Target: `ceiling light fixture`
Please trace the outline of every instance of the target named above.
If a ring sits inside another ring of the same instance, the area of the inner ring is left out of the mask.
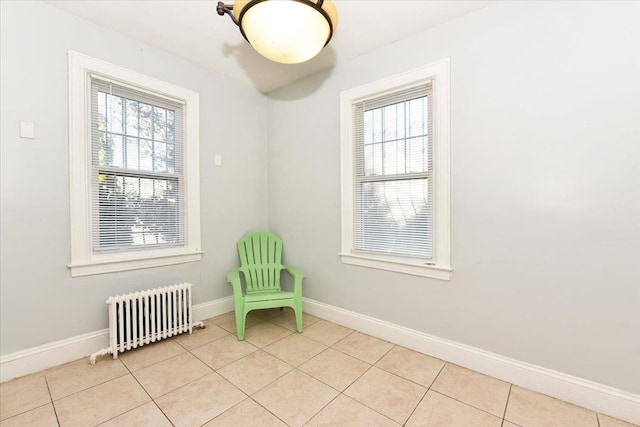
[[[275,62],[287,64],[295,64],[304,62],[316,56],[330,40],[337,26],[338,17],[336,8],[332,0],[235,0],[232,6],[226,5],[221,1],[217,4],[217,13],[221,16],[228,14],[236,25],[238,25],[243,36],[261,55]]]

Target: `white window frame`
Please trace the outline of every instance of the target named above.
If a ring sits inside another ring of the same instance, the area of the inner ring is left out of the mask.
[[[68,266],[73,277],[153,267],[197,261],[201,260],[200,215],[199,139],[199,93],[72,51],[69,51],[69,160],[71,240],[71,262]],[[183,138],[185,195],[185,245],[177,247],[145,249],[114,253],[99,253],[93,251],[92,220],[91,141],[90,132],[91,128],[90,77],[92,73],[107,77],[122,84],[133,86],[143,91],[184,102],[184,134]]]
[[[368,84],[341,92],[341,202],[342,244],[340,255],[342,263],[450,281],[452,275],[450,241],[450,70],[449,59],[447,58],[432,64]],[[356,102],[429,80],[433,81],[433,101],[432,107],[433,119],[433,225],[433,264],[428,264],[401,256],[364,254],[354,252],[354,139],[352,107]]]

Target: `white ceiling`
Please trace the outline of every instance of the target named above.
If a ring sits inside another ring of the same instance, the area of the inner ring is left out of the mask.
[[[242,37],[238,29],[228,16],[221,17],[216,14],[217,0],[192,1],[184,0],[132,0],[128,1],[110,0],[47,0],[48,3],[103,26],[231,77],[265,93],[317,72],[385,45],[486,6],[491,1],[369,0],[335,0],[339,15],[339,24],[331,42],[318,56],[303,64],[287,65],[274,63],[258,55]]]

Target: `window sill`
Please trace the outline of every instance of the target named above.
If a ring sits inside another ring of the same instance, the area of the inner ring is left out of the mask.
[[[192,262],[201,260],[202,252],[189,252],[191,253],[172,254],[132,259],[122,259],[97,261],[73,264],[69,265],[72,277],[77,277],[100,274],[164,266]]]
[[[453,268],[447,267],[404,262],[388,259],[363,256],[344,253],[339,253],[342,263],[347,264],[378,269],[412,275],[431,278],[448,281],[451,279]]]

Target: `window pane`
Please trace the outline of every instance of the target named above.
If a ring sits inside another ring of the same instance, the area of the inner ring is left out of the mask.
[[[166,165],[166,172],[171,173],[176,173],[176,144],[167,144],[166,159],[165,163]]]
[[[139,125],[138,121],[139,117],[139,103],[135,101],[129,100],[127,98],[126,103],[126,134],[129,136],[138,136],[139,132]]]
[[[363,127],[363,131],[364,143],[365,145],[373,143],[373,115],[372,111],[364,111],[363,123],[364,121]]]
[[[120,247],[140,247],[145,245],[174,244],[183,242],[180,225],[178,181],[174,179],[144,178],[100,173],[98,177],[98,214],[100,223],[98,249],[106,249]]]
[[[400,104],[396,104],[397,109],[396,122],[397,134],[397,138],[405,138],[405,116],[406,106],[404,102]]]
[[[126,169],[139,169],[139,140],[135,138],[127,138],[126,149]]]
[[[96,132],[94,146],[96,151],[95,155],[99,165],[117,167],[135,170],[175,173],[176,111],[101,91],[98,91],[95,103],[96,107],[93,126]],[[127,137],[125,146],[122,146],[123,118]],[[172,143],[166,145],[165,141]],[[123,104],[125,108],[123,113]]]
[[[155,142],[154,145],[155,148],[154,153],[154,170],[161,172],[167,172],[167,144],[162,142]]]
[[[363,132],[361,143],[366,147],[373,146],[372,149],[364,149],[361,160],[364,164],[364,169],[365,176],[428,172],[428,163],[429,150],[428,143],[430,135],[430,123],[428,115],[428,96],[423,97],[364,111],[363,116]]]
[[[398,146],[397,141],[391,141],[383,144],[383,174],[387,175],[401,173],[398,170],[398,151]]]
[[[372,111],[372,138],[374,142],[378,142],[382,141],[382,109],[377,109]]]
[[[378,143],[373,145],[373,162],[368,169],[372,170],[371,175],[383,175],[383,158],[382,143]]]
[[[360,185],[359,204],[356,208],[355,248],[362,251],[404,254],[425,257],[431,257],[431,206],[429,192],[429,183],[427,179],[409,179],[409,180],[375,182],[365,182]]]
[[[166,109],[161,108],[157,107],[153,107],[154,136],[154,140],[166,141]]]
[[[395,140],[397,137],[397,117],[396,110],[397,104],[389,106],[383,108],[383,113],[382,117],[383,123],[382,122],[383,132],[383,139],[386,141],[391,140]]]
[[[140,103],[140,136],[144,138],[151,139],[153,133],[152,110],[152,106],[148,104]]]
[[[171,110],[167,110],[167,131],[166,140],[169,142],[175,142],[175,112]]]
[[[184,244],[184,184],[183,169],[176,159],[176,153],[181,153],[183,140],[180,134],[183,110],[169,101],[135,89],[98,81],[92,87],[92,171],[93,247],[95,251],[129,250],[152,245],[169,246]]]
[[[107,162],[107,166],[124,167],[124,163],[123,158],[124,160],[123,152],[124,154],[123,145],[123,140],[122,136],[118,135],[114,135],[109,138],[111,144],[112,154],[111,161]]]
[[[429,154],[428,137],[420,137],[407,140],[407,152],[408,172],[417,173],[428,171],[428,158]]]
[[[107,113],[106,94],[100,91],[97,95],[97,123],[94,124],[94,128],[99,131],[105,131],[106,129],[107,117]]]
[[[407,102],[407,132],[408,136],[419,136],[427,133],[427,119],[425,105],[424,100],[425,102],[426,97],[415,99]]]
[[[152,141],[146,140],[140,140],[140,170],[147,171],[153,171],[154,169],[153,159],[154,157],[153,145]]]
[[[108,126],[107,131],[117,134],[123,134],[123,106],[124,100],[120,97],[110,95],[108,98],[109,99],[108,104]]]

